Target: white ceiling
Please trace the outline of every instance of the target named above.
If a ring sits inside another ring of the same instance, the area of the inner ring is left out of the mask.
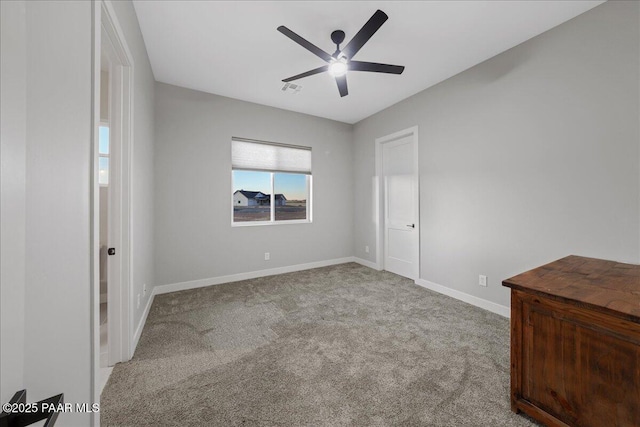
[[[224,96],[350,123],[354,123],[527,40],[596,6],[605,1],[525,1],[368,1],[197,1],[139,0],[134,3],[155,77],[157,81]],[[364,72],[350,72],[347,77],[350,95],[340,98],[334,78],[324,73],[298,80],[303,89],[297,94],[283,92],[281,79],[324,65],[323,61],[277,31],[282,24],[331,54],[336,49],[329,36],[333,30],[342,29],[346,34],[344,46],[377,9],[383,10],[390,18],[353,59],[401,65],[407,67],[401,76]]]

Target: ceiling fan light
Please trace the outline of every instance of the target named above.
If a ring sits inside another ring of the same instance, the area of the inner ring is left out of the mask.
[[[346,61],[343,57],[338,60],[334,60],[329,66],[328,72],[333,76],[338,77],[342,76],[347,73],[348,69],[348,66]]]

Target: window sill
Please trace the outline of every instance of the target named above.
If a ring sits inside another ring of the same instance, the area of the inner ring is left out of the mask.
[[[245,227],[262,226],[277,225],[275,226],[294,224],[310,224],[313,222],[310,220],[285,220],[281,221],[258,221],[236,222],[232,222],[231,225],[233,227]]]

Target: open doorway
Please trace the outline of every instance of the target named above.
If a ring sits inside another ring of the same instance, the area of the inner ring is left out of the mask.
[[[94,209],[93,213],[94,289],[94,310],[93,371],[95,401],[99,401],[99,397],[114,364],[131,359],[133,334],[132,321],[130,253],[131,241],[130,182],[132,90],[133,61],[111,3],[103,0],[97,3],[100,7],[96,19],[100,24],[96,30],[96,58],[99,54],[94,73],[95,95],[98,99],[95,105],[94,123],[96,131],[94,145]]]
[[[100,91],[100,122],[98,136],[98,173],[99,195],[99,274],[100,306],[99,313],[100,335],[100,389],[102,390],[108,379],[112,369],[109,363],[108,330],[108,265],[109,233],[109,176],[110,170],[109,166],[110,146],[109,111],[109,61],[104,51],[101,54]]]

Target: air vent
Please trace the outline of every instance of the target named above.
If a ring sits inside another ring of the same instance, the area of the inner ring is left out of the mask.
[[[302,86],[298,84],[288,82],[283,85],[283,86],[281,90],[288,93],[297,94],[302,88]]]

